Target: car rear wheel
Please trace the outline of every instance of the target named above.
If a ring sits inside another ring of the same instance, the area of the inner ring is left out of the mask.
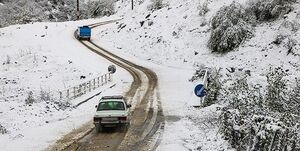
[[[126,132],[128,130],[129,124],[124,124],[119,126],[119,131],[122,132]]]
[[[96,132],[99,133],[103,131],[103,126],[100,124],[96,124]]]

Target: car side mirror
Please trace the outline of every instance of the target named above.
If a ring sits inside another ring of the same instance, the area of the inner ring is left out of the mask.
[[[131,104],[129,104],[128,103],[127,108],[130,108],[131,106]]]
[[[97,106],[99,105],[95,105],[95,108],[99,107]]]

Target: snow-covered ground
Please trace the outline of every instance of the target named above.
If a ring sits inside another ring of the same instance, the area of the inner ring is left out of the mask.
[[[134,11],[130,11],[130,1],[119,1],[116,15],[125,18],[119,22],[93,29],[92,41],[127,59],[150,68],[158,74],[160,92],[166,123],[163,138],[158,150],[176,150],[180,151],[189,150],[231,150],[227,142],[221,138],[218,128],[217,118],[219,113],[216,109],[219,105],[215,105],[202,109],[198,109],[190,106],[199,100],[193,95],[193,88],[195,84],[188,81],[197,67],[203,64],[208,67],[224,68],[220,71],[225,75],[228,67],[240,68],[251,71],[251,77],[254,82],[260,82],[265,80],[262,76],[268,72],[270,67],[276,67],[280,66],[288,70],[291,78],[299,76],[299,69],[300,60],[299,56],[287,55],[287,49],[282,45],[277,46],[272,44],[277,34],[290,31],[286,29],[279,28],[284,19],[273,22],[257,25],[254,37],[247,41],[235,51],[222,55],[211,54],[206,45],[210,34],[209,21],[219,8],[224,5],[228,5],[233,1],[214,0],[208,1],[209,12],[204,16],[199,16],[198,6],[204,2],[196,0],[166,0],[166,6],[159,10],[153,12],[148,10],[151,0],[136,2]],[[29,91],[33,91],[34,97],[38,98],[41,90],[54,92],[71,86],[105,73],[110,63],[88,50],[73,38],[73,33],[78,25],[87,24],[101,21],[99,20],[85,20],[87,21],[56,23],[35,23],[31,25],[16,25],[0,29],[0,124],[8,130],[6,134],[0,134],[1,149],[8,150],[41,150],[52,144],[60,137],[90,120],[94,111],[94,106],[99,97],[92,100],[76,108],[68,107],[64,110],[56,110],[57,105],[52,102],[38,102],[29,106],[24,103]],[[125,92],[131,80],[130,75],[120,68],[113,78],[117,84],[113,89],[100,88],[99,91],[104,90],[103,94],[111,94]],[[299,10],[299,5],[295,4],[295,11],[288,14],[286,20],[299,22],[296,15]],[[299,31],[290,35],[299,42]],[[247,0],[236,0],[243,4]],[[87,79],[79,79],[82,74]],[[295,50],[299,50],[298,43]],[[78,98],[77,102],[85,98]]]
[[[122,93],[123,89],[127,89],[132,78],[123,69],[119,69],[113,78],[113,82],[90,93],[80,98],[74,100],[68,101],[66,99],[58,100],[58,91],[63,90],[87,81],[100,75],[107,73],[107,68],[111,63],[103,59],[86,48],[75,39],[73,34],[77,26],[108,20],[107,19],[89,20],[77,22],[53,23],[37,23],[25,25],[16,25],[0,29],[0,60],[1,64],[0,69],[0,126],[5,129],[6,133],[0,135],[0,142],[3,150],[40,150],[44,149],[61,137],[74,129],[91,120],[94,113],[94,107],[99,99],[99,96],[78,107],[74,107],[81,101],[98,92],[109,92],[109,86],[116,83],[118,88],[113,89]],[[26,104],[25,101],[31,91],[36,102],[32,104]],[[41,100],[41,92],[50,93],[50,100]],[[85,76],[84,80],[79,76]]]
[[[166,123],[163,140],[158,149],[159,150],[231,150],[227,142],[222,139],[218,130],[217,118],[219,113],[216,109],[219,105],[215,105],[202,109],[195,109],[190,106],[199,100],[193,95],[193,89],[196,83],[189,83],[188,80],[192,75],[193,69],[203,65],[210,68],[221,68],[221,74],[225,79],[229,73],[226,69],[232,67],[238,69],[235,73],[236,75],[245,74],[245,70],[250,70],[251,74],[249,78],[250,82],[254,84],[259,83],[263,85],[266,81],[265,75],[269,72],[271,68],[281,67],[288,72],[290,80],[293,81],[295,77],[299,77],[300,72],[299,29],[296,33],[281,25],[287,21],[299,23],[299,4],[294,5],[295,9],[283,19],[272,22],[258,24],[255,28],[255,35],[234,51],[222,55],[218,54],[214,54],[208,49],[207,45],[210,34],[210,19],[222,6],[231,4],[232,0],[208,0],[208,13],[203,16],[199,16],[199,7],[206,1],[190,0],[167,0],[163,1],[165,6],[161,9],[151,12],[148,8],[152,0],[146,0],[141,3],[136,5],[133,11],[130,10],[130,2],[126,1],[120,5],[122,9],[116,14],[124,18],[124,19],[114,24],[110,24],[96,29],[94,40],[100,45],[104,45],[112,50],[117,54],[121,54],[125,56],[131,55],[153,64],[146,63],[146,66],[153,69],[159,76],[161,98],[166,119]],[[288,50],[285,45],[289,42],[286,41],[279,45],[272,44],[278,34],[288,35],[297,41],[294,50],[296,55],[287,55]],[[236,0],[236,2],[246,5],[248,0]]]
[[[295,21],[299,23],[299,16],[297,17],[299,10],[299,4],[294,4],[295,10],[287,15],[286,19],[281,19],[277,21],[273,22],[259,24],[255,29],[255,36],[248,40],[235,51],[228,53],[224,55],[214,54],[208,49],[207,45],[210,34],[210,20],[220,7],[231,4],[232,0],[225,1],[221,0],[216,0],[208,1],[208,13],[202,17],[198,15],[199,11],[198,7],[206,1],[186,0],[187,1],[176,0],[162,1],[167,3],[165,7],[159,10],[152,12],[147,9],[151,2],[150,0],[145,0],[142,4],[135,7],[135,10],[130,11],[130,5],[124,5],[128,8],[118,12],[124,19],[115,24],[108,25],[103,28],[97,28],[96,38],[101,40],[104,43],[108,43],[122,52],[126,52],[145,60],[151,61],[156,64],[161,64],[167,66],[185,68],[192,68],[203,64],[207,67],[226,68],[230,67],[241,68],[245,70],[251,70],[252,75],[262,75],[269,71],[269,67],[276,67],[280,66],[286,69],[290,69],[289,73],[295,76],[299,71],[299,56],[287,55],[287,49],[283,46],[284,44],[278,46],[272,43],[278,34],[291,34],[292,38],[299,39],[299,31],[294,32],[280,26],[285,21]],[[242,4],[246,4],[247,0],[235,0]],[[295,50],[299,55],[299,44],[297,44]],[[224,74],[227,71],[223,70]]]

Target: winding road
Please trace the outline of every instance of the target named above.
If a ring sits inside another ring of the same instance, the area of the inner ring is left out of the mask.
[[[131,113],[131,119],[129,128],[126,130],[112,129],[108,129],[101,133],[97,133],[93,125],[92,120],[88,123],[68,134],[56,142],[56,144],[49,150],[62,150],[69,151],[73,150],[82,151],[114,151],[118,150],[127,151],[135,150],[139,151],[146,150],[155,150],[159,144],[161,140],[164,128],[165,119],[163,114],[163,110],[161,104],[158,85],[158,79],[156,73],[145,67],[136,64],[130,61],[120,57],[101,47],[91,41],[86,41],[80,40],[80,42],[90,50],[129,72],[133,78],[133,82],[131,84],[130,89],[126,92],[124,94],[130,103],[135,104],[132,108]],[[116,22],[115,21],[108,21],[89,25],[92,29],[109,23]]]

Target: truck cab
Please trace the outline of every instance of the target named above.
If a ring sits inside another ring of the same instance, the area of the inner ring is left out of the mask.
[[[91,28],[88,26],[80,26],[82,27],[78,27],[76,37],[78,38],[76,39],[83,40],[90,40],[91,36]]]
[[[123,126],[127,127],[129,123],[129,108],[132,106],[127,104],[126,99],[122,96],[106,96],[101,98],[99,102],[96,106],[96,112],[94,116],[94,123],[96,128],[98,132],[102,130],[104,126],[105,127],[110,127]]]

